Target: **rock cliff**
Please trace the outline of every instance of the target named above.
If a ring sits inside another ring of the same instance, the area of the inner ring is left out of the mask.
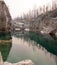
[[[11,17],[7,6],[3,0],[0,0],[0,34],[1,32],[6,33],[11,32]]]
[[[50,34],[50,33],[53,34],[57,35],[57,9],[51,11],[49,11],[40,15],[35,19],[34,18],[32,22],[31,20],[30,26],[31,26],[30,30],[37,32],[40,31],[41,33]]]

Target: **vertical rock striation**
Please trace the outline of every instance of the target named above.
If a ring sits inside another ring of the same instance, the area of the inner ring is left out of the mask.
[[[0,0],[0,33],[3,32],[1,33],[6,33],[11,32],[11,17],[7,6],[3,0]]]

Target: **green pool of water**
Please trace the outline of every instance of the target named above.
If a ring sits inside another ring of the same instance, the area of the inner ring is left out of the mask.
[[[12,43],[4,44],[0,44],[0,50],[2,54],[2,56],[4,60],[4,61],[8,61],[9,62],[14,63],[24,60],[28,59],[32,60],[35,64],[36,65],[57,65],[57,40],[53,38],[49,35],[44,35],[31,32],[24,32],[20,31],[22,32],[14,32],[14,34],[12,36]]]

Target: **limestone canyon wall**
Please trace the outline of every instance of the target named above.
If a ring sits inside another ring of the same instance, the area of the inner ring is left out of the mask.
[[[11,17],[7,6],[4,1],[1,0],[0,3],[0,33],[3,32],[4,33],[11,32]]]

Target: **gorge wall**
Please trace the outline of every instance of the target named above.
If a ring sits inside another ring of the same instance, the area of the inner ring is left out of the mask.
[[[3,0],[0,0],[0,33],[3,32],[1,33],[6,33],[11,32],[11,18],[8,8],[6,4]]]

